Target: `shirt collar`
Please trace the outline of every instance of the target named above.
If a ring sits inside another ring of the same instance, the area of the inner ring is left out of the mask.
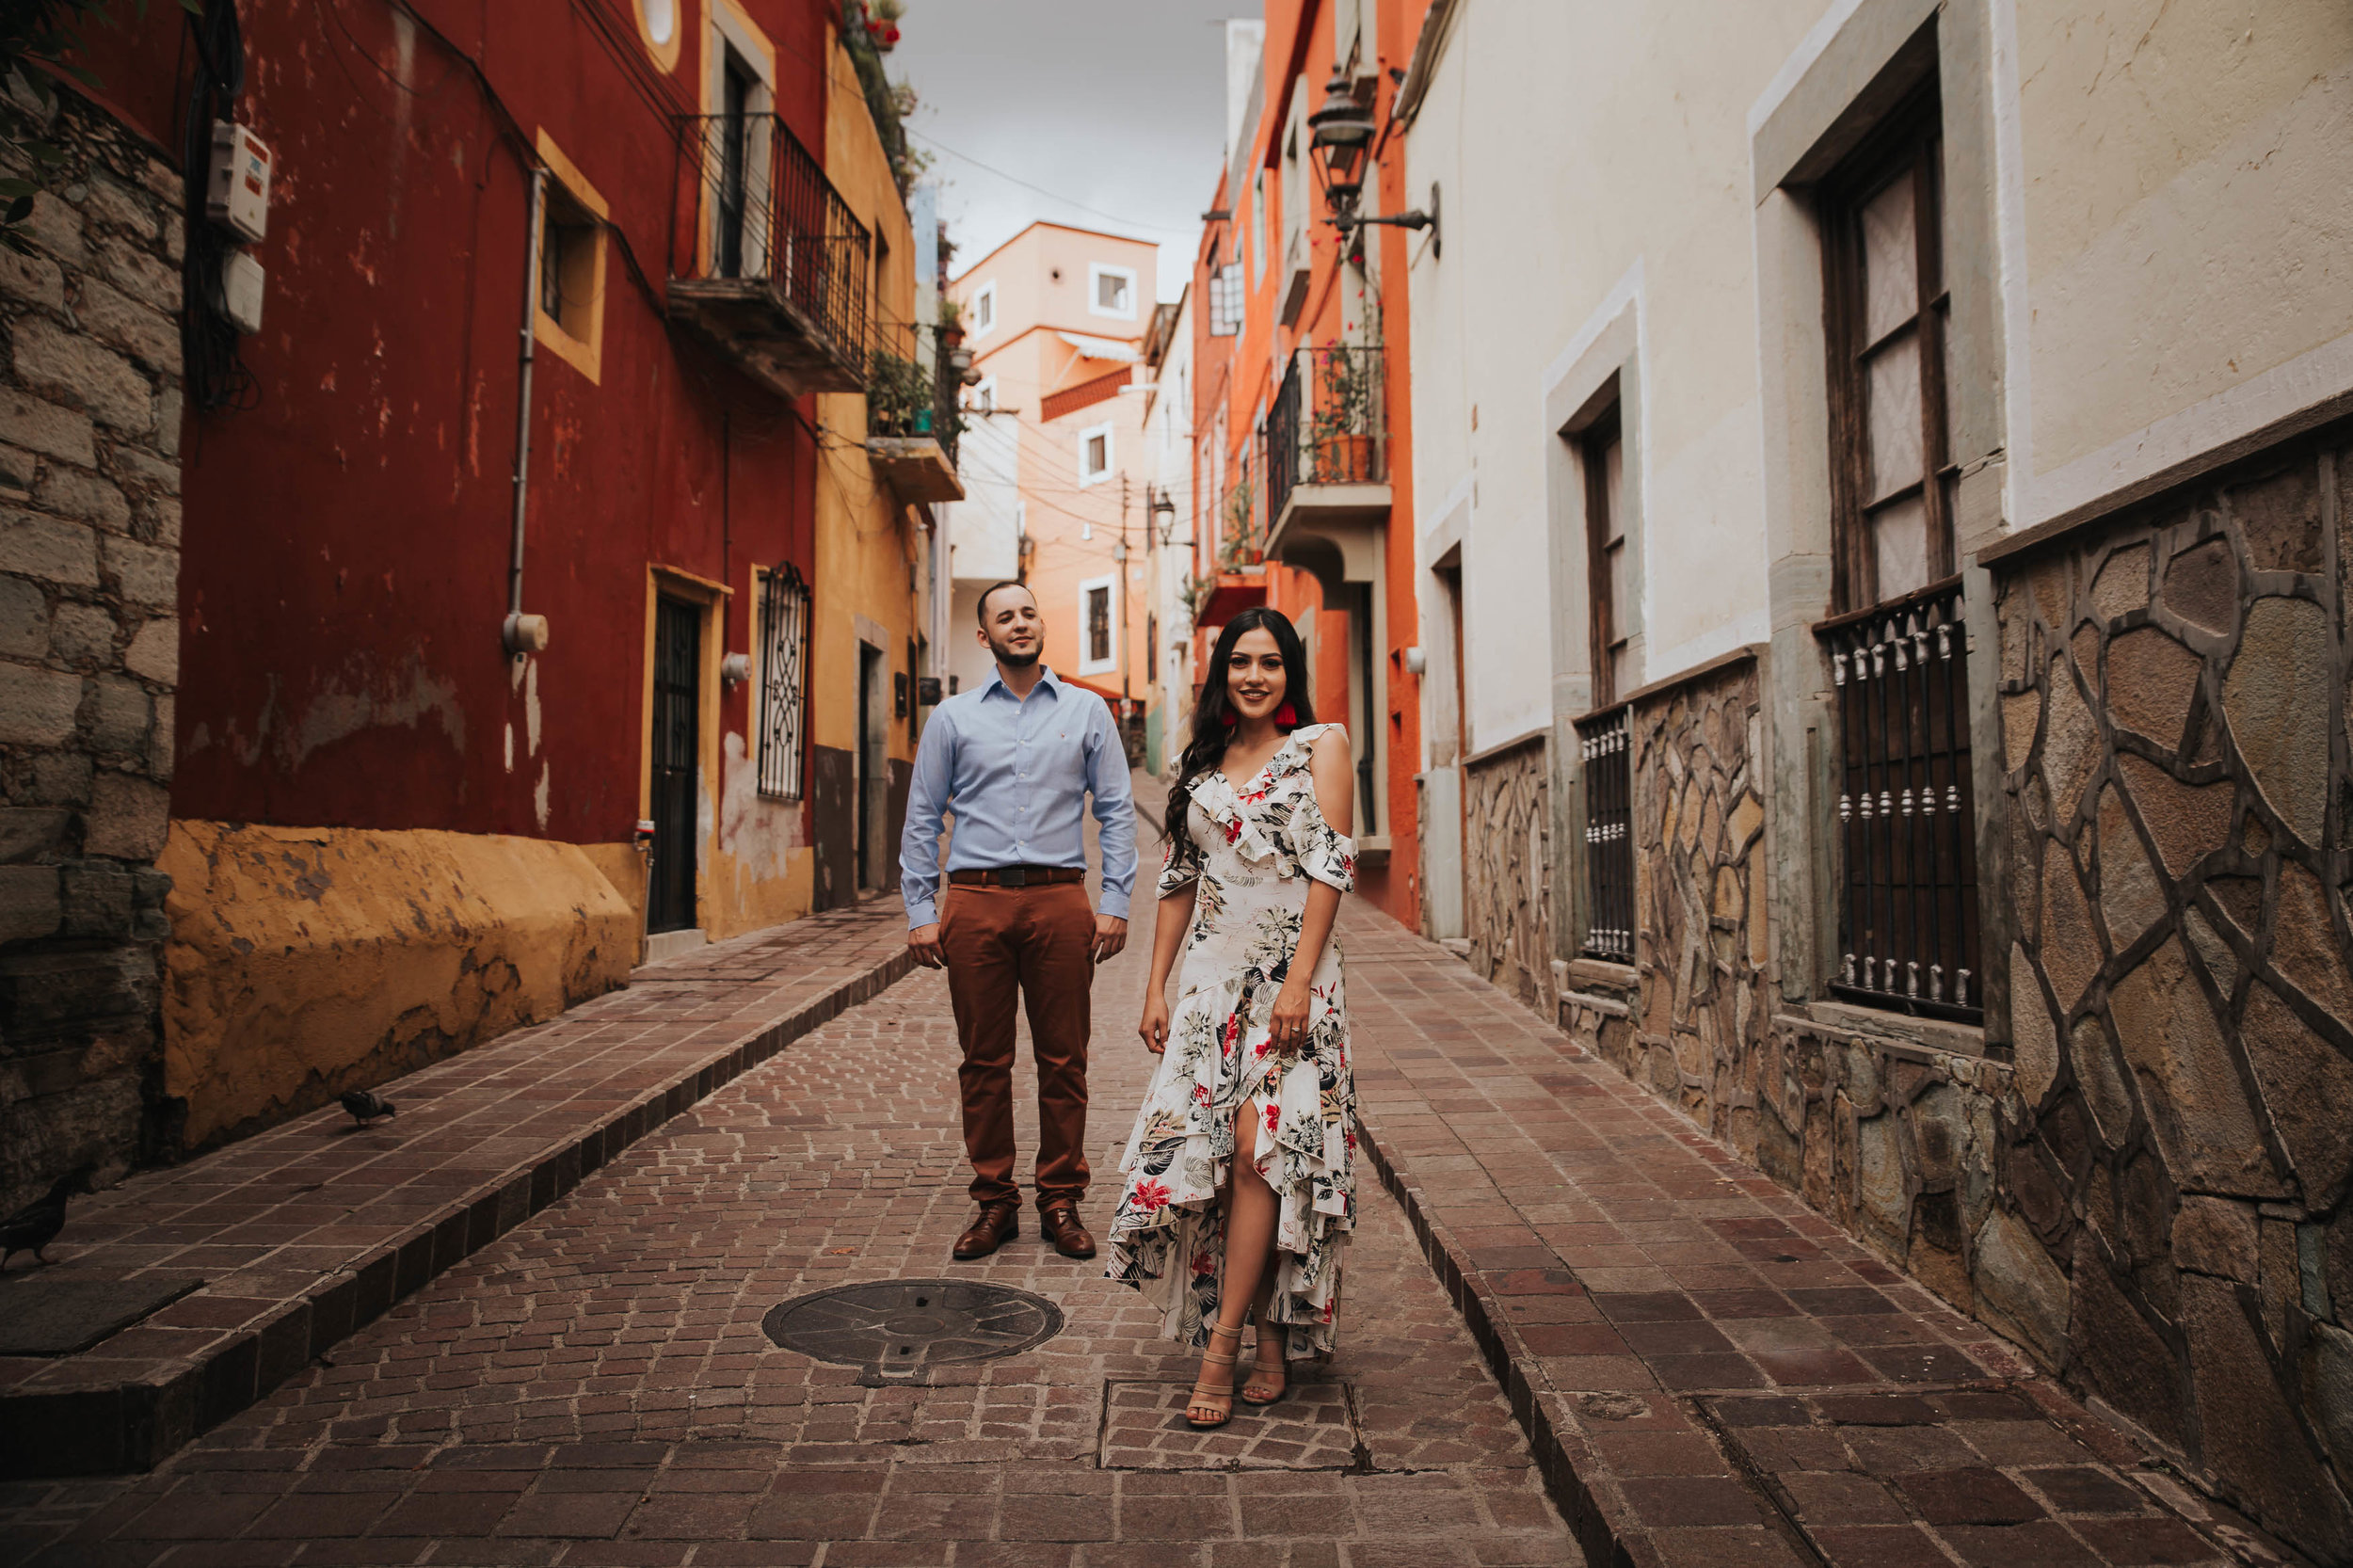
[[[1009,697],[1018,700],[1005,684],[1000,671],[992,660],[989,679],[981,691],[984,700],[993,691],[1001,691]],[[1050,666],[1040,664],[1041,678],[1039,685],[1047,690],[1048,695],[1058,698],[1063,682]]]

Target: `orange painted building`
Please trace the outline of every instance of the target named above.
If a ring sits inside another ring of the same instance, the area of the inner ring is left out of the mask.
[[[1324,101],[1337,63],[1345,88],[1382,130],[1370,152],[1359,211],[1369,216],[1412,206],[1402,186],[1402,140],[1386,128],[1395,78],[1410,56],[1428,0],[1366,0],[1333,6],[1270,0],[1263,24],[1229,27],[1229,152],[1193,270],[1194,443],[1194,677],[1197,685],[1218,629],[1241,608],[1264,602],[1293,618],[1308,649],[1317,717],[1347,724],[1356,760],[1360,891],[1410,926],[1421,923],[1417,775],[1421,752],[1405,272],[1433,236],[1388,226],[1338,231],[1318,175],[1308,119]]]

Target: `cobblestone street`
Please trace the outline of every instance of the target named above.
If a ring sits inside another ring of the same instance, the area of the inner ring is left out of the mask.
[[[21,1483],[6,1488],[5,1556],[48,1564],[570,1563],[1317,1565],[1555,1564],[1579,1556],[1532,1467],[1523,1435],[1390,1196],[1367,1179],[1342,1352],[1272,1414],[1241,1413],[1225,1434],[1196,1436],[1180,1420],[1194,1359],[1159,1338],[1139,1297],[1050,1251],[1025,1215],[1023,1237],[983,1264],[952,1264],[948,1248],[970,1214],[952,1087],[956,1056],[944,977],[922,971],[805,1038],[640,1143],[562,1201],[439,1278],[266,1400],[216,1429],[149,1477]],[[980,1278],[1040,1293],[1061,1305],[1066,1326],[1033,1351],[908,1387],[860,1387],[857,1368],[819,1363],[770,1344],[760,1320],[777,1303],[840,1283],[897,1277]],[[1096,988],[1091,1222],[1100,1233],[1116,1183],[1112,1166],[1150,1064],[1127,1030],[1145,961],[1139,942],[1104,969]]]

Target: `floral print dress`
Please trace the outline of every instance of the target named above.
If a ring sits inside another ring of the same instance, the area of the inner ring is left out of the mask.
[[[1307,1044],[1289,1059],[1271,1051],[1268,1019],[1300,938],[1310,878],[1347,892],[1353,888],[1354,843],[1325,822],[1312,789],[1310,746],[1332,724],[1294,729],[1257,775],[1238,789],[1220,772],[1194,783],[1184,840],[1171,844],[1158,888],[1163,897],[1198,879],[1194,915],[1174,984],[1170,1036],[1120,1166],[1128,1179],[1111,1225],[1108,1276],[1135,1286],[1163,1309],[1164,1333],[1201,1345],[1218,1308],[1225,1270],[1225,1217],[1218,1196],[1235,1150],[1235,1113],[1246,1103],[1257,1124],[1256,1168],[1279,1199],[1273,1322],[1285,1331],[1289,1358],[1331,1352],[1344,1250],[1355,1219],[1353,1171],[1356,1133],[1340,948],[1336,931],[1312,974]]]

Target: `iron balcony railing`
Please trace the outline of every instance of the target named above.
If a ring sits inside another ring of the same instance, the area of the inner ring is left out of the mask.
[[[872,239],[827,178],[820,163],[775,113],[683,116],[678,121],[681,194],[690,220],[673,231],[670,275],[674,280],[757,281],[832,354],[852,364],[862,364],[868,343]]]
[[[1264,421],[1269,518],[1279,520],[1293,489],[1300,485],[1385,484],[1387,477],[1383,350],[1379,345],[1331,344],[1295,350],[1277,397]]]
[[[867,381],[868,434],[877,437],[930,437],[936,440],[952,466],[962,427],[959,380],[936,339],[936,328],[877,315],[871,326]]]
[[[1962,599],[1957,580],[1823,628],[1838,708],[1840,769],[1837,806],[1842,843],[1841,954],[1832,990],[1852,1000],[1974,1022],[1981,1016],[1979,926]]]
[[[1633,838],[1629,710],[1624,706],[1577,722],[1584,785],[1584,831],[1588,904],[1583,952],[1589,955],[1627,965],[1634,961],[1636,879]]]

